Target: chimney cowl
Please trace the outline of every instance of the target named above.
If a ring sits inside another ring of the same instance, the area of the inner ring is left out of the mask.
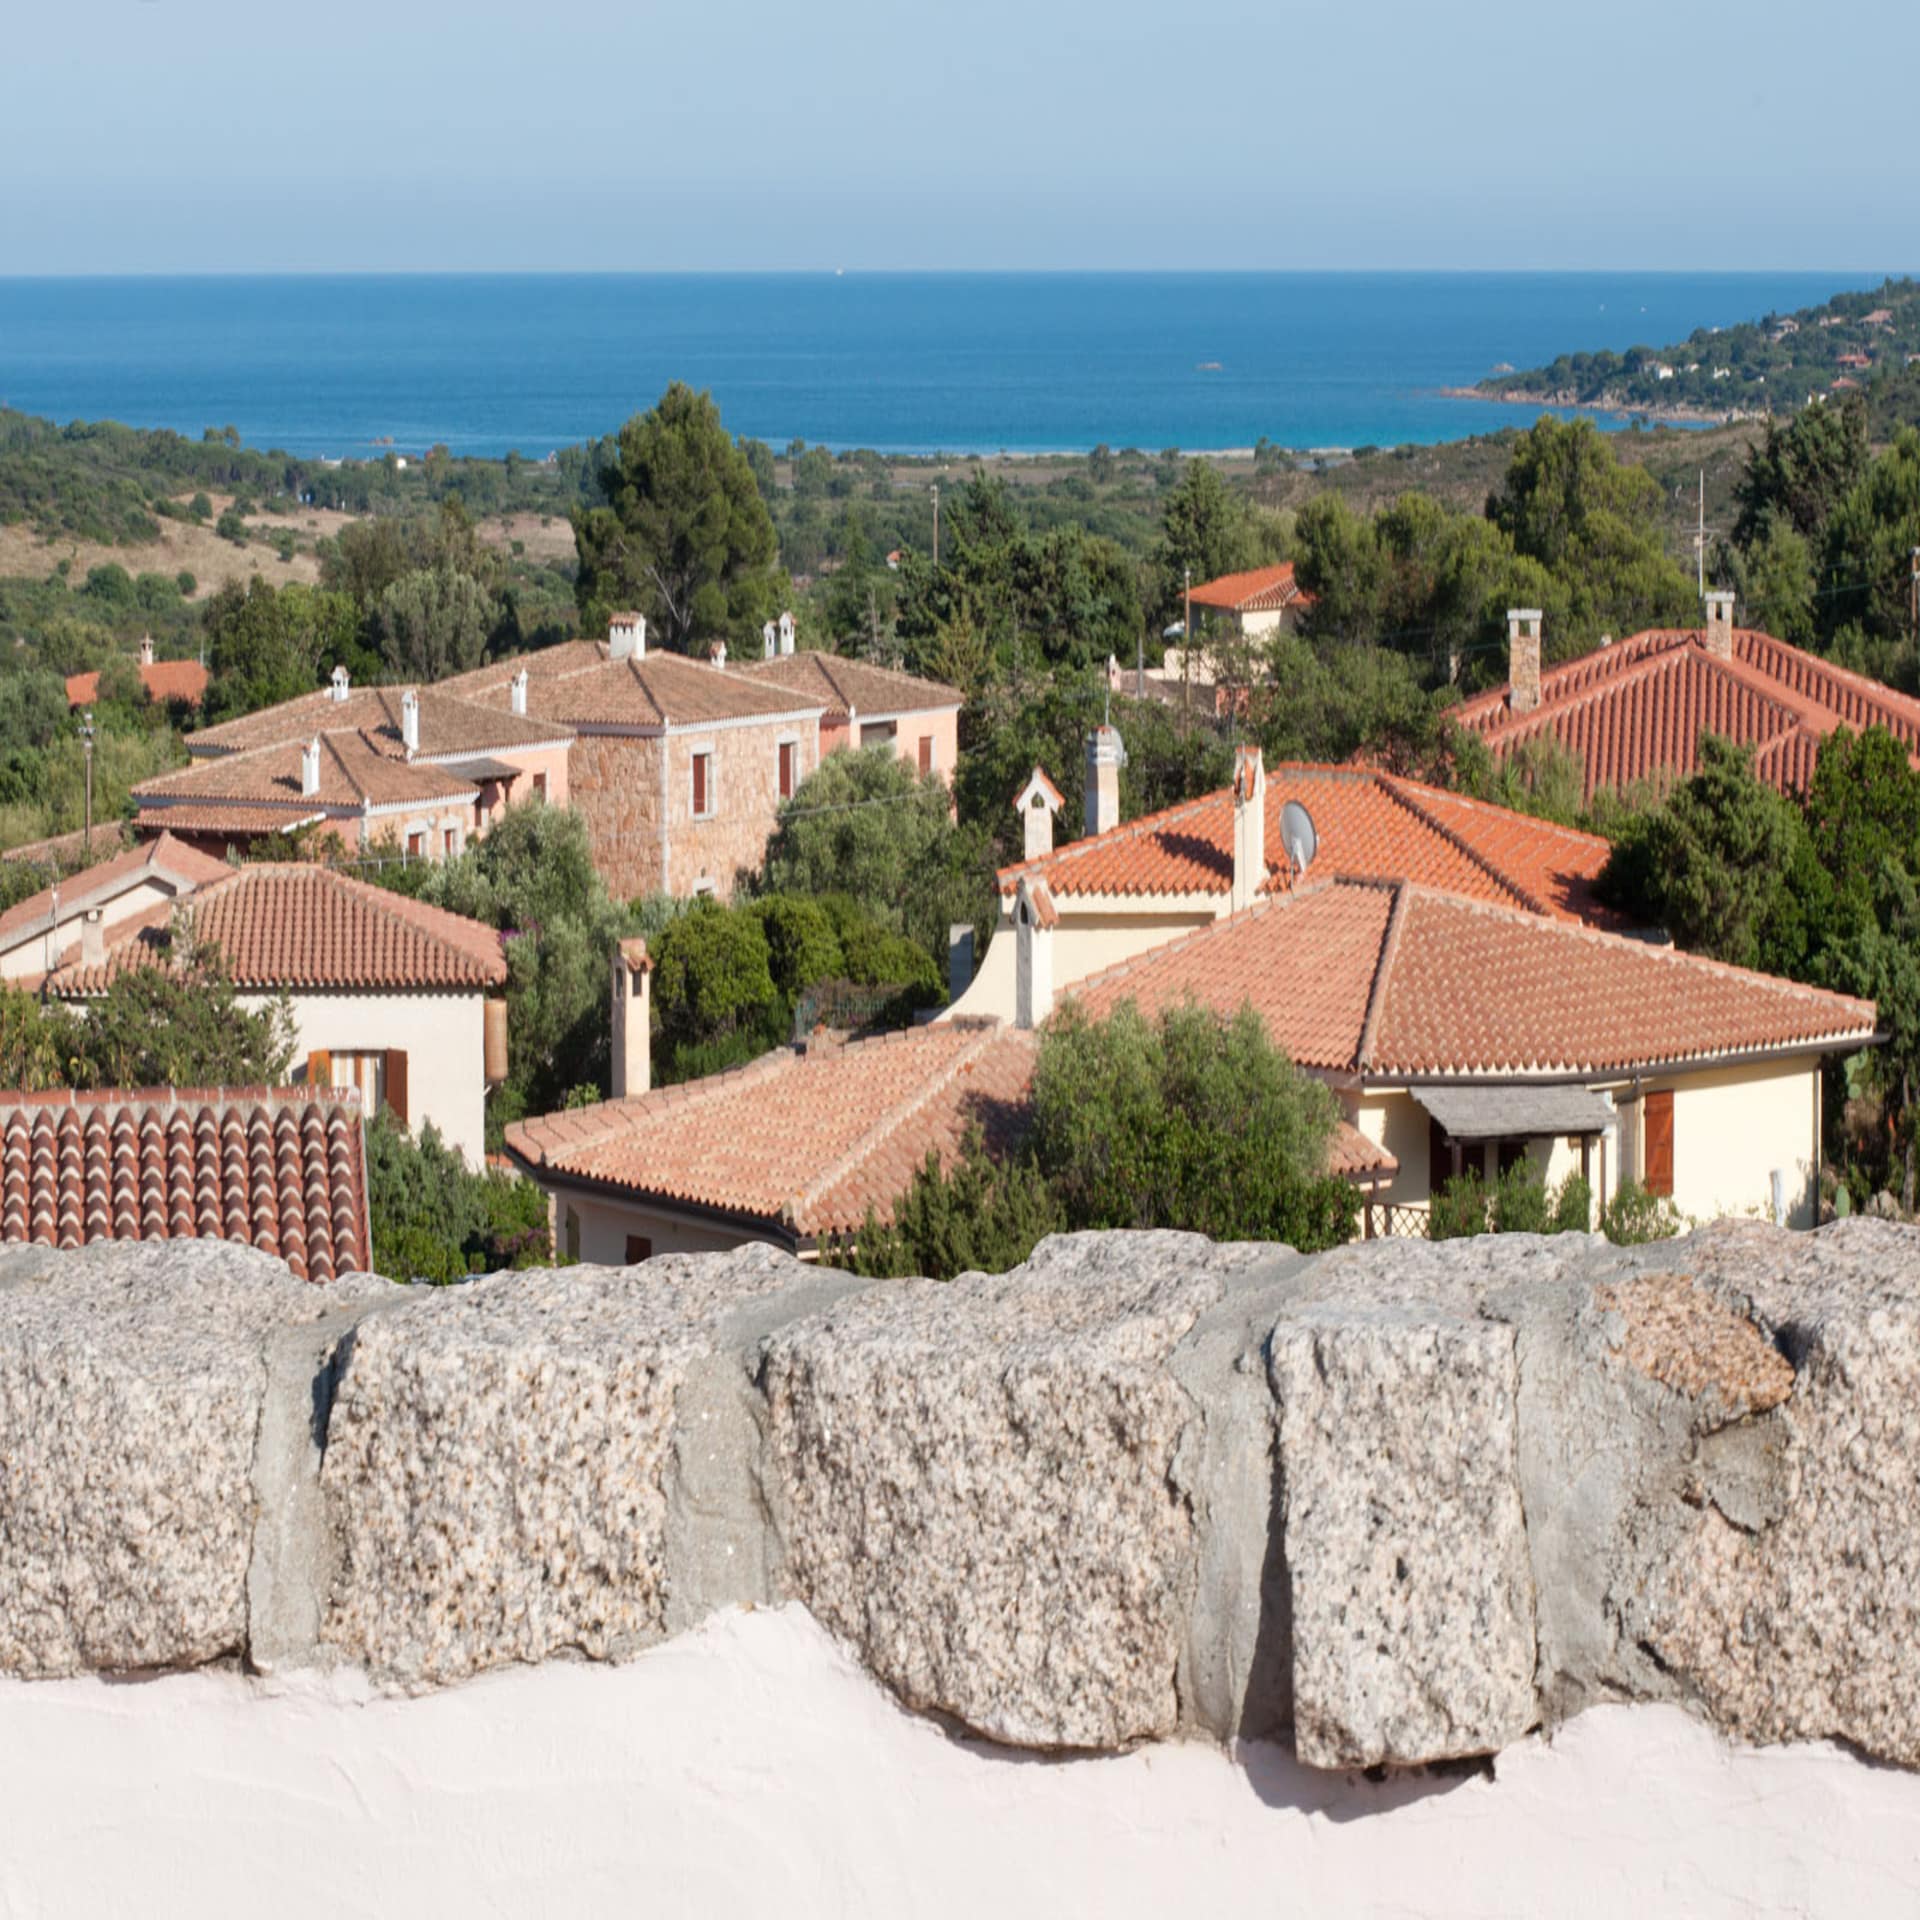
[[[104,919],[103,909],[97,907],[86,910],[83,915],[81,930],[81,961],[84,966],[93,967],[101,965],[105,960]]]
[[[529,672],[524,666],[514,676],[510,684],[510,711],[517,716],[525,716],[528,708]]]
[[[779,651],[782,656],[789,656],[794,653],[796,632],[794,618],[790,611],[783,611],[779,617],[778,626]]]
[[[1267,787],[1262,752],[1258,745],[1242,745],[1236,749],[1233,784],[1233,869],[1230,890],[1230,911],[1237,912],[1255,903],[1267,880],[1265,837]]]
[[[619,612],[609,615],[608,642],[609,658],[615,661],[645,659],[647,619],[637,612]]]
[[[1089,837],[1109,831],[1120,823],[1119,772],[1126,763],[1125,748],[1119,731],[1109,723],[1091,730],[1087,738],[1085,793],[1085,829]]]
[[[155,660],[154,643],[150,633],[144,633],[140,642],[139,653],[140,664],[143,668],[152,666]]]
[[[614,954],[611,979],[612,991],[612,1096],[617,1099],[640,1097],[650,1091],[651,958],[644,938],[635,937],[619,941]]]
[[[1725,660],[1731,658],[1735,594],[1728,590],[1714,590],[1704,594],[1705,618],[1704,639],[1707,653],[1712,657]]]
[[[350,692],[350,674],[345,664],[337,664],[332,671],[329,684],[330,699],[335,703],[345,703]]]
[[[1541,641],[1542,611],[1537,609],[1509,609],[1507,614],[1509,655],[1509,707],[1516,714],[1536,711],[1541,703]]]
[[[715,669],[725,671],[727,659],[727,647],[724,640],[716,640],[710,648],[710,661]]]
[[[419,699],[416,690],[409,688],[403,692],[401,699],[401,729],[403,746],[409,759],[420,750]]]
[[[301,748],[301,792],[303,799],[316,797],[319,788],[321,743],[317,736]]]

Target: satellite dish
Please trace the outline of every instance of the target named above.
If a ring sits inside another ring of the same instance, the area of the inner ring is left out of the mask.
[[[1288,800],[1283,807],[1280,816],[1280,835],[1293,877],[1297,879],[1306,873],[1317,852],[1317,832],[1308,809],[1297,800]]]

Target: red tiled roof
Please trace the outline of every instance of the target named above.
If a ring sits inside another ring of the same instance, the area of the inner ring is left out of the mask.
[[[126,822],[115,820],[96,823],[91,833],[91,847],[84,828],[11,847],[0,853],[0,861],[11,863],[33,863],[61,870],[68,870],[71,864],[102,856],[129,843],[130,836]]]
[[[824,701],[829,714],[872,716],[959,707],[963,695],[950,686],[816,649],[770,659],[743,662],[730,670],[766,686],[803,696],[808,702]]]
[[[181,892],[226,877],[230,871],[225,863],[163,833],[155,840],[138,844],[84,871],[67,875],[58,883],[62,919],[73,917],[72,937],[79,938],[78,915],[94,902],[113,897],[153,873],[179,882]],[[54,889],[49,887],[0,914],[0,948],[8,945],[21,930],[52,918]]]
[[[298,1278],[319,1282],[371,1267],[363,1129],[357,1094],[302,1089],[163,1090],[0,1094],[0,1240],[68,1248],[103,1240],[215,1238],[253,1246],[282,1258]]]
[[[1279,610],[1294,604],[1311,605],[1314,597],[1297,586],[1294,563],[1289,563],[1229,574],[1193,587],[1190,594],[1194,605],[1238,613]]]
[[[1542,672],[1540,707],[1516,714],[1505,687],[1467,701],[1453,711],[1458,724],[1482,737],[1498,759],[1525,741],[1549,734],[1583,761],[1588,798],[1600,790],[1679,780],[1695,771],[1700,732],[1711,731],[1755,749],[1759,775],[1785,792],[1805,789],[1821,741],[1838,727],[1885,726],[1920,760],[1920,702],[1757,630],[1734,629],[1729,660],[1714,659],[1701,629],[1650,630]]]
[[[497,932],[473,920],[310,864],[264,863],[230,871],[190,896],[185,908],[196,935],[221,949],[236,986],[264,989],[480,991],[504,983],[508,971]],[[105,959],[91,968],[74,961],[49,976],[45,988],[59,997],[80,998],[103,992],[115,975],[129,968],[164,963],[171,955],[174,908],[169,902],[108,929]]]
[[[1348,1179],[1386,1177],[1398,1171],[1399,1163],[1396,1157],[1383,1146],[1371,1140],[1350,1122],[1343,1118],[1337,1121],[1328,1151],[1327,1171]]]
[[[651,651],[641,658],[609,659],[605,642],[577,641],[493,664],[444,684],[464,698],[491,704],[506,704],[512,680],[523,666],[529,673],[529,708],[532,713],[570,725],[634,726],[693,725],[728,719],[749,719],[823,710],[828,701],[824,692],[758,685],[742,667],[717,668],[676,653]]]
[[[1590,888],[1611,852],[1605,840],[1372,769],[1282,763],[1267,771],[1265,839],[1269,884],[1284,884],[1280,813],[1289,799],[1304,803],[1316,823],[1319,867],[1345,875],[1400,879],[1571,919],[1604,919]],[[1000,871],[1000,889],[1010,894],[1022,873],[1043,874],[1056,899],[1093,894],[1135,896],[1230,893],[1233,857],[1233,798],[1225,788]]]
[[[136,668],[150,698],[156,702],[178,701],[198,707],[204,699],[209,676],[206,667],[194,660],[156,661]],[[70,708],[94,705],[98,701],[100,676],[98,670],[68,676],[64,684]]]
[[[803,1054],[784,1048],[740,1069],[633,1098],[524,1121],[506,1129],[508,1151],[530,1169],[780,1226],[800,1239],[859,1227],[870,1205],[885,1220],[931,1149],[950,1162],[976,1119],[995,1139],[1017,1124],[1031,1078],[1035,1036],[997,1024],[956,1019]]]
[[[1874,1005],[1624,937],[1409,884],[1315,879],[1079,984],[1073,995],[1097,1018],[1129,998],[1150,1014],[1190,996],[1224,1014],[1251,1003],[1276,1043],[1302,1066],[1384,1081],[1466,1075],[1503,1077],[1604,1075],[1722,1056],[1862,1044],[1875,1031]]]
[[[359,810],[364,805],[473,801],[474,784],[454,767],[441,767],[422,760],[408,761],[389,754],[365,734],[351,731],[321,732],[318,793],[308,796],[302,794],[302,757],[308,740],[297,739],[204,757],[185,768],[151,778],[132,790],[143,811],[180,799],[201,804],[232,801],[254,806],[284,805],[293,808],[297,819],[325,809]]]
[[[315,817],[317,810],[315,803],[283,805],[255,805],[217,800],[198,803],[140,805],[132,824],[138,831],[223,835],[239,838],[286,832]]]
[[[396,687],[351,688],[342,700],[325,688],[194,732],[185,740],[190,753],[199,756],[243,753],[263,747],[305,744],[316,735],[357,734],[372,751],[397,760],[406,757],[401,728],[404,689]],[[565,737],[568,729],[549,720],[537,721],[473,699],[458,697],[442,685],[417,688],[419,739],[416,759],[427,760],[500,752],[546,744]]]

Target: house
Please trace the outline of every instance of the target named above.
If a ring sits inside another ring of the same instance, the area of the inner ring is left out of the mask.
[[[740,666],[739,672],[759,687],[821,702],[820,753],[886,743],[924,777],[936,774],[951,787],[958,754],[958,719],[963,696],[954,688],[894,670],[816,650],[782,653]]]
[[[568,799],[570,730],[525,712],[523,679],[498,709],[433,688],[352,688],[345,669],[336,669],[328,688],[188,735],[191,765],[134,787],[138,832],[169,832],[207,850],[249,847],[261,840],[306,829],[337,837],[349,852],[389,850],[434,861],[458,855],[469,838],[482,836],[509,806],[539,800],[562,806]]]
[[[137,844],[95,866],[63,878],[0,915],[0,979],[13,981],[45,975],[78,954],[89,923],[104,931],[154,908],[168,906],[200,887],[228,877],[230,867],[163,832],[158,839]]]
[[[362,1115],[356,1097],[324,1090],[241,1088],[189,1092],[161,1090],[0,1094],[0,1242],[71,1248],[103,1240],[214,1238],[256,1247],[283,1259],[297,1278],[319,1282],[372,1268]]]
[[[1894,315],[1890,309],[1878,308],[1863,316],[1863,325],[1878,327],[1891,327],[1894,322]]]
[[[821,1035],[804,1047],[779,1048],[749,1065],[683,1085],[649,1091],[646,1058],[648,964],[642,942],[624,947],[614,975],[616,1098],[598,1105],[517,1123],[506,1130],[506,1152],[550,1197],[556,1246],[589,1263],[632,1264],[662,1252],[718,1250],[761,1241],[813,1258],[836,1236],[857,1234],[870,1210],[884,1222],[931,1151],[950,1164],[974,1124],[1001,1146],[1025,1123],[1037,1042],[1034,1033],[997,1020],[951,1020],[871,1038],[839,1041]],[[1391,1158],[1352,1128],[1339,1128],[1329,1167],[1364,1184],[1390,1175]]]
[[[443,682],[439,692],[492,707],[521,699],[529,713],[572,734],[568,779],[569,802],[585,820],[596,866],[616,899],[659,893],[731,895],[737,871],[759,867],[780,805],[820,761],[825,694],[760,683],[719,652],[707,663],[649,649],[643,615],[614,614],[606,642],[572,641]]]
[[[506,1075],[505,962],[498,933],[484,925],[316,865],[261,863],[231,870],[110,925],[89,915],[80,950],[39,983],[48,995],[81,1009],[128,968],[168,964],[185,932],[220,949],[243,1006],[253,1011],[285,994],[294,1023],[296,1085],[355,1092],[368,1115],[386,1106],[403,1126],[431,1124],[477,1168],[485,1158],[485,1090]]]
[[[149,698],[157,704],[177,703],[196,709],[202,706],[208,682],[208,669],[198,661],[157,661],[152,637],[144,634],[139,645],[138,675]],[[100,672],[90,671],[68,676],[64,684],[70,709],[88,708],[98,703]]]
[[[1298,586],[1292,562],[1222,576],[1191,587],[1188,597],[1193,607],[1217,619],[1244,640],[1270,635],[1296,623],[1298,616],[1313,604],[1313,596]]]
[[[1871,368],[1872,362],[1868,354],[1858,351],[1846,351],[1837,355],[1837,363],[1840,367],[1852,370],[1863,371]]]
[[[1920,702],[1757,630],[1735,627],[1731,592],[1706,595],[1706,622],[1700,628],[1647,630],[1550,669],[1541,667],[1539,615],[1526,610],[1509,613],[1510,683],[1464,702],[1452,711],[1457,723],[1482,739],[1497,760],[1529,741],[1551,736],[1583,763],[1587,798],[1602,790],[1669,784],[1695,771],[1700,733],[1709,730],[1752,748],[1759,777],[1785,793],[1806,790],[1821,741],[1837,728],[1885,727],[1913,753],[1920,754]]]

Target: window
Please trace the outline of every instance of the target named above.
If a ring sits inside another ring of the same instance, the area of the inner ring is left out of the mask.
[[[918,771],[923,778],[931,774],[935,765],[934,741],[931,735],[923,735],[918,742]]]
[[[309,1054],[306,1075],[308,1085],[358,1091],[364,1113],[370,1118],[385,1105],[402,1126],[409,1124],[407,1058],[404,1049],[373,1050],[317,1050]]]
[[[779,798],[784,801],[792,797],[796,786],[796,771],[797,743],[790,741],[781,741],[777,747],[778,791]]]
[[[565,1213],[564,1238],[567,1261],[571,1263],[578,1263],[580,1258],[581,1230],[579,1216],[570,1206]]]
[[[443,833],[443,853],[445,858],[450,859],[457,857],[459,850],[459,829],[454,827],[446,827]]]
[[[712,752],[695,752],[691,758],[691,811],[695,818],[709,817],[713,811]]]
[[[645,1262],[652,1257],[652,1242],[650,1236],[628,1234],[625,1241],[625,1264],[631,1265]]]
[[[409,831],[406,837],[406,852],[409,858],[424,858],[426,851],[426,836],[425,829]]]
[[[1644,1161],[1643,1184],[1650,1193],[1671,1198],[1674,1185],[1674,1097],[1671,1090],[1646,1093],[1643,1099],[1643,1147]]]
[[[547,799],[548,781],[546,772],[535,772],[532,779],[532,791],[533,797],[543,802]]]

